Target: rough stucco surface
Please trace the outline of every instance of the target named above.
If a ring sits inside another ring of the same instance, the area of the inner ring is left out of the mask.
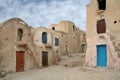
[[[61,57],[63,54],[66,55],[73,53],[77,53],[83,51],[83,49],[81,49],[81,45],[84,44],[86,44],[85,32],[77,28],[72,22],[68,21],[61,21],[60,24],[54,24],[56,30],[53,30],[51,29],[53,25],[51,27],[47,28],[42,27],[34,28],[34,29],[29,26],[22,20],[18,18],[12,18],[0,24],[0,70],[4,70],[7,72],[16,72],[16,52],[19,51],[24,51],[24,70],[28,70],[32,69],[41,68],[43,67],[42,60],[42,52],[44,51],[48,52],[48,66],[50,65],[57,64],[60,59],[61,61]],[[42,43],[42,33],[45,32],[47,33],[47,43],[45,44]],[[18,40],[18,29],[22,29],[23,33],[22,40]],[[55,38],[58,38],[59,40],[59,45],[57,46],[55,46]],[[84,50],[85,52],[85,47]]]
[[[97,0],[91,0],[91,2],[88,6],[87,4],[87,15],[86,32],[87,47],[86,56],[86,63],[84,64],[91,66],[96,66],[96,57],[97,59],[96,54],[97,56],[96,47],[97,45],[101,45],[105,44],[107,47],[107,66],[109,67],[120,68],[120,56],[119,58],[120,51],[119,46],[120,48],[119,44],[120,38],[119,33],[120,35],[120,21],[119,23],[120,19],[119,15],[120,13],[120,6],[118,0],[106,0],[106,10],[98,10],[98,5]],[[99,34],[98,36],[97,29],[97,21],[102,19],[105,19],[106,27],[106,33],[105,33],[101,35],[105,38],[101,39]],[[116,22],[116,23],[113,22],[117,21]]]
[[[99,45],[106,45],[107,47],[107,60],[108,58],[107,62],[107,66],[111,67],[115,67],[118,68],[119,66],[120,60],[117,55],[114,49],[114,47],[110,40],[110,37],[109,36],[105,34],[101,34],[101,35],[94,36],[91,38],[87,39],[87,43],[89,43],[87,46],[86,58],[85,61],[86,65],[91,66],[98,66],[96,65],[97,61],[96,63],[97,59],[96,61],[97,57],[97,53],[96,55],[97,51],[96,46]],[[104,38],[99,38],[100,36],[104,36]]]
[[[2,24],[1,29],[2,27],[0,34],[0,41],[2,44],[0,48],[1,62],[0,66],[1,68],[2,69],[9,72],[15,72],[16,70],[16,51],[22,51],[26,52],[23,54],[25,54],[24,56],[25,60],[24,63],[25,67],[24,65],[24,70],[28,70],[31,69],[36,68],[35,61],[34,63],[35,59],[33,58],[34,56],[35,55],[30,52],[35,48],[33,48],[33,42],[31,32],[29,28],[26,23],[25,23],[21,20],[16,18],[12,18],[14,19],[11,19],[3,23]],[[23,30],[23,37],[21,41],[17,41],[17,32],[19,28]],[[26,47],[29,47],[29,49],[26,49]],[[30,49],[31,51],[29,51]],[[23,23],[20,23],[21,22]]]
[[[85,35],[85,32],[77,28],[74,23],[73,23],[69,21],[61,21],[61,22],[57,24],[53,24],[48,27],[51,29],[53,29],[54,26],[54,30],[58,32],[59,33],[60,43],[61,41],[60,46],[60,50],[62,55],[67,54],[73,53],[77,53],[83,51],[81,49],[81,45],[84,44],[86,44],[86,38],[82,35]]]
[[[42,51],[44,51],[48,52],[48,65],[56,64],[57,60],[56,62],[56,58],[58,58],[58,56],[55,56],[60,54],[59,50],[60,52],[59,47],[60,46],[55,46],[54,44],[55,40],[54,42],[55,37],[58,38],[58,36],[54,33],[56,32],[53,32],[48,29],[42,27],[38,27],[40,28],[33,29],[33,33],[32,31],[33,35],[34,43],[36,47],[36,49],[34,49],[38,52],[37,53],[39,56],[41,67],[42,65]],[[45,32],[47,33],[47,43],[46,44],[42,43],[42,33]],[[58,52],[59,53],[56,52],[57,50]]]

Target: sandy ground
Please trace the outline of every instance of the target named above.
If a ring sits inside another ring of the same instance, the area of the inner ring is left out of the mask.
[[[32,70],[28,71],[15,73],[9,74],[4,78],[0,79],[1,80],[120,80],[120,71],[118,70],[109,69],[105,68],[88,68],[82,67],[84,60],[84,55],[82,54],[74,54],[76,55],[63,56],[61,61],[60,61],[58,65],[55,65],[51,66],[41,69]]]

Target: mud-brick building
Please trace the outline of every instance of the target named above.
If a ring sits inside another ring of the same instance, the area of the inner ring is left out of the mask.
[[[84,38],[82,36],[84,35],[85,36],[85,33],[85,32],[76,27],[75,24],[69,21],[62,21],[57,24],[51,24],[48,28],[54,31],[56,31],[60,34],[57,35],[59,35],[60,43],[60,50],[62,55],[66,54],[77,53],[81,52],[85,52],[85,48],[86,42],[85,37]],[[82,49],[84,50],[81,50]]]
[[[0,70],[3,70],[7,72],[17,72],[27,70],[33,69],[37,67],[38,67],[36,59],[37,55],[35,53],[34,49],[33,45],[34,47],[32,36],[30,28],[24,21],[18,18],[13,18],[11,19],[10,19],[6,21],[5,22],[0,24]]]
[[[52,50],[54,55],[53,56],[55,60],[55,61],[53,62],[58,63],[59,59],[60,61],[61,59],[62,54],[61,56],[60,46],[61,42],[60,41],[59,33],[56,31],[49,29],[47,29],[51,32],[52,36],[52,47],[53,45]]]
[[[86,32],[87,47],[85,63],[88,66],[93,66],[106,67],[119,68],[120,66],[120,0],[91,0],[91,1],[87,6],[87,15]]]
[[[35,51],[37,52],[39,60],[39,64],[41,64],[41,67],[45,67],[50,65],[58,63],[57,62],[57,60],[59,56],[56,56],[60,54],[59,45],[59,37],[56,35],[58,34],[44,27],[39,27],[32,30],[32,31],[35,47]]]
[[[0,70],[3,70],[7,72],[16,72],[33,69],[40,68],[55,64],[60,60],[62,55],[64,54],[77,53],[82,52],[80,51],[85,52],[85,44],[86,46],[85,37],[85,32],[81,30],[78,29],[75,25],[75,24],[69,21],[62,21],[58,24],[52,25],[48,28],[43,27],[33,28],[32,28],[28,25],[22,20],[18,18],[12,18],[0,24]]]

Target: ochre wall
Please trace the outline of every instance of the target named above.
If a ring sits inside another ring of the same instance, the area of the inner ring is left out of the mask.
[[[1,69],[2,69],[8,72],[15,72],[16,70],[16,51],[25,51],[24,62],[25,62],[24,66],[24,70],[28,70],[31,69],[36,68],[36,67],[33,56],[30,55],[34,55],[30,52],[27,52],[29,51],[25,48],[23,47],[19,47],[17,46],[27,45],[29,47],[33,46],[33,44],[32,35],[30,30],[27,24],[25,23],[21,20],[17,18],[12,18],[14,19],[11,19],[1,24],[0,40],[0,41],[2,44],[0,48],[0,54],[2,58],[1,59],[1,63],[0,65]],[[21,41],[17,41],[17,32],[20,27],[23,31],[23,36]]]
[[[85,44],[86,46],[85,42],[86,44],[86,38],[83,39],[83,34],[84,36],[85,32],[76,27],[75,24],[69,21],[61,21],[61,22],[57,24],[53,24],[48,27],[48,28],[52,29],[52,27],[55,27],[55,30],[53,31],[57,31],[59,33],[60,43],[60,51],[63,56],[64,54],[67,55],[73,53],[77,53],[81,52],[81,44]]]
[[[119,18],[120,10],[120,1],[118,0],[106,0],[106,10],[99,10],[98,8],[98,4],[97,0],[91,0],[91,3],[87,5],[87,13],[86,30],[86,38],[87,44],[86,59],[86,63],[84,64],[91,66],[96,66],[96,54],[97,56],[96,47],[98,45],[102,45],[104,44],[98,42],[102,40],[104,40],[100,38],[101,35],[106,38],[104,38],[105,40],[103,41],[107,43],[103,43],[107,46],[107,60],[108,58],[107,66],[110,67],[119,67],[120,65],[120,61],[118,55],[120,51],[115,49],[118,47],[115,45],[118,45],[120,40],[119,41],[120,37],[119,39],[120,35],[119,37],[120,31],[120,16]],[[98,34],[97,31],[97,21],[102,19],[105,19],[106,27],[106,32],[102,34]],[[117,21],[117,23],[114,23],[114,21]]]

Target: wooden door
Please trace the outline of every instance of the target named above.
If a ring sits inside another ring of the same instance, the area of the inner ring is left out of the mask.
[[[16,72],[24,71],[24,51],[17,51],[16,54]]]
[[[48,52],[44,51],[42,53],[42,63],[43,67],[47,67],[48,65]]]
[[[105,20],[103,19],[98,21],[97,22],[97,30],[98,34],[103,33],[107,32],[106,31],[106,27]]]
[[[106,45],[98,45],[97,48],[97,66],[104,67],[108,66],[107,65],[107,52]]]

